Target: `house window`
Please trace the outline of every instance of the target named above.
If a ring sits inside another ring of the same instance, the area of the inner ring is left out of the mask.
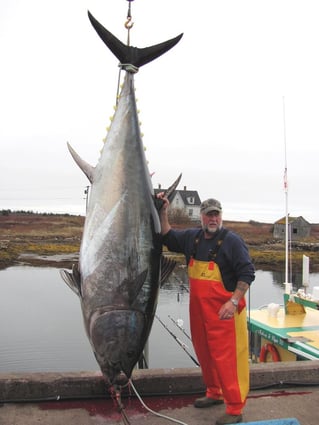
[[[189,209],[188,212],[188,216],[191,217],[193,216],[193,209]]]
[[[188,197],[187,199],[189,204],[194,204],[195,200],[195,198],[193,197]]]
[[[297,234],[298,232],[297,228],[293,228],[293,234]]]

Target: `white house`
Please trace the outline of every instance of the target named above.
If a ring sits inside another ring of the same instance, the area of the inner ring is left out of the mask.
[[[175,190],[170,204],[172,209],[182,209],[187,216],[192,220],[197,221],[195,220],[200,220],[200,207],[201,201],[198,192],[193,190],[187,190],[185,185],[183,190]],[[161,185],[159,185],[158,189],[154,189],[155,194],[166,190],[161,188]]]

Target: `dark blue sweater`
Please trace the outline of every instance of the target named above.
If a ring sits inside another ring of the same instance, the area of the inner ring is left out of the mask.
[[[215,260],[220,269],[225,288],[229,291],[234,291],[239,280],[244,282],[250,285],[255,280],[255,271],[249,255],[247,247],[241,237],[232,231],[227,231],[219,248]],[[205,239],[202,230],[200,233],[198,228],[191,228],[193,229],[181,230],[171,229],[164,237],[163,242],[170,251],[185,254],[187,265],[192,255],[193,257],[196,250],[195,259],[202,261],[207,261],[211,260],[210,253],[215,251],[216,244],[219,238],[222,229],[218,231],[213,239]],[[199,238],[198,245],[195,244],[196,237]]]

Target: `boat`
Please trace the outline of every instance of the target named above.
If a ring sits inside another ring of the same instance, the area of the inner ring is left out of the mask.
[[[287,162],[285,128],[285,108],[284,111],[284,124],[285,158],[284,181],[285,203],[286,212],[285,219],[285,283],[284,281],[285,292],[283,295],[283,306],[273,303],[258,309],[250,310],[248,317],[248,327],[250,334],[251,362],[315,360],[319,360],[319,287],[314,287],[312,295],[307,293],[307,289],[309,285],[309,257],[303,255],[303,288],[294,293],[292,284],[289,278],[289,256],[290,250],[288,199]]]
[[[304,289],[300,289],[295,293],[286,291],[283,295],[283,306],[273,303],[259,309],[251,310],[248,316],[248,327],[250,332],[251,350],[251,358],[253,362],[269,362],[311,360],[319,360],[319,287],[313,287],[313,294],[308,294]]]

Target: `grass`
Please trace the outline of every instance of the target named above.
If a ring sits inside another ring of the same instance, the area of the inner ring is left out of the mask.
[[[280,250],[268,250],[264,249],[262,250],[254,248],[250,248],[250,254],[253,261],[256,266],[261,265],[273,265],[273,268],[283,267],[285,263],[285,253],[284,249]],[[296,252],[292,251],[290,255],[292,264],[296,270],[301,270],[302,264],[303,252]],[[311,266],[313,271],[319,270],[319,262],[318,255],[314,252],[308,252],[308,251],[304,253],[309,257]]]
[[[79,216],[61,215],[53,215],[24,213],[12,213],[7,216],[0,216],[0,268],[4,268],[10,265],[17,263],[21,254],[49,255],[62,254],[73,254],[79,251],[84,221],[84,217]]]
[[[80,248],[80,244],[84,222],[84,217],[80,216],[25,213],[10,213],[6,215],[0,215],[0,269],[20,262],[19,257],[23,254],[32,254],[40,256],[49,256],[57,254],[77,254]],[[252,220],[248,222],[224,222],[225,227],[238,233],[247,243],[254,264],[260,268],[272,269],[284,268],[285,260],[285,252],[283,243],[273,239],[273,224],[259,223]],[[317,244],[319,240],[319,225],[313,224],[311,231],[311,237],[301,249],[292,249],[292,262],[295,270],[301,270],[303,253],[310,257],[310,265],[311,271],[319,271],[319,259],[318,253],[307,248],[307,243]],[[185,263],[182,255],[172,255],[179,263]],[[40,263],[35,260],[34,263]],[[182,227],[186,225],[178,225]]]

